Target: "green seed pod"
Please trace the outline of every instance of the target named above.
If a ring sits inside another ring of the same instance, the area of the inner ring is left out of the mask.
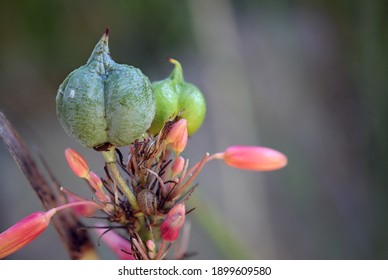
[[[179,62],[173,59],[169,59],[169,62],[173,63],[175,67],[173,71],[169,77],[163,80],[154,82],[152,83],[152,87],[156,103],[156,110],[155,117],[148,131],[152,134],[156,134],[159,133],[167,119],[172,116],[176,116],[179,112],[183,111],[181,117],[187,119],[188,129],[188,134],[192,135],[199,129],[202,124],[206,114],[206,102],[203,95],[197,87],[184,81],[182,68]]]
[[[57,114],[61,123],[69,135],[80,141],[83,145],[94,148],[108,143],[117,146],[128,145],[143,135],[150,126],[155,114],[155,102],[149,80],[140,70],[132,66],[115,63],[110,56],[108,44],[108,32],[106,32],[95,47],[87,63],[71,73],[59,87],[56,99]]]

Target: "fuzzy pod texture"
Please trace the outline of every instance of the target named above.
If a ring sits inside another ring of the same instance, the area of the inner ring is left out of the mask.
[[[155,117],[148,131],[152,134],[158,134],[166,121],[171,117],[178,115],[183,110],[181,117],[187,120],[188,135],[191,136],[200,128],[204,120],[206,113],[206,102],[204,97],[200,90],[193,84],[185,82],[181,65],[178,61],[170,58],[169,61],[175,65],[174,69],[170,76],[163,80],[151,83],[156,103],[156,110]]]
[[[84,145],[93,148],[109,143],[116,146],[123,146],[131,144],[135,140],[141,138],[150,126],[155,114],[155,101],[149,79],[137,68],[123,64],[119,64],[113,61],[110,55],[108,43],[108,32],[106,32],[97,44],[86,64],[71,72],[59,87],[56,100],[57,115],[66,132]]]

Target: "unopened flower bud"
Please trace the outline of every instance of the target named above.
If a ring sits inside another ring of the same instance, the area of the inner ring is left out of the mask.
[[[275,170],[280,169],[286,166],[288,161],[285,155],[277,151],[270,148],[265,147],[253,146],[233,146],[226,149],[224,153],[222,153],[220,158],[222,158],[227,165],[237,168],[242,169],[257,171],[271,171]]]
[[[92,187],[96,190],[102,190],[103,186],[102,180],[101,179],[97,174],[92,171],[89,172],[90,178],[89,180],[88,180]]]
[[[97,208],[102,208],[93,201],[88,201],[78,201],[65,204],[51,209],[46,212],[36,212],[31,214],[18,222],[7,230],[0,234],[0,259],[5,257],[17,251],[31,242],[43,232],[47,228],[52,217],[55,214],[59,211],[67,208],[76,207],[82,205],[91,205]]]
[[[155,242],[152,240],[147,240],[146,243],[147,248],[151,251],[153,251],[151,252],[155,251]]]
[[[172,176],[173,177],[174,177],[180,173],[181,173],[184,167],[185,161],[183,157],[182,156],[178,156],[173,162],[171,166]]]
[[[179,236],[179,232],[184,223],[185,219],[185,205],[183,204],[177,204],[169,211],[160,227],[161,236],[163,240],[171,242],[175,241],[178,237]]]
[[[55,208],[45,212],[36,212],[31,214],[18,222],[7,230],[0,234],[0,259],[5,257],[17,251],[28,244],[41,234],[48,226],[51,218],[57,211]]]
[[[109,198],[104,194],[103,189],[103,184],[101,179],[97,174],[92,171],[89,172],[89,176],[87,179],[92,188],[96,191],[95,193],[97,197],[100,201],[108,202],[109,200]]]
[[[72,207],[73,212],[79,216],[87,217],[91,217],[92,216],[96,213],[98,209],[95,206],[87,204],[83,204],[76,206]],[[71,203],[79,201],[80,200],[77,200],[73,197],[72,196],[68,196],[68,202]]]
[[[81,178],[87,178],[89,173],[89,167],[87,162],[84,158],[84,157],[74,150],[70,148],[69,148],[65,150],[65,156],[69,166],[75,174],[77,176]]]
[[[102,228],[95,228],[96,232],[100,235],[100,239],[105,242],[111,251],[119,257],[119,259],[124,260],[133,260],[135,259],[132,254],[132,251],[130,241],[124,238],[113,230],[106,231],[106,229]],[[100,224],[96,225],[99,226],[103,226]]]
[[[146,245],[148,249],[148,255],[151,260],[155,258],[156,255],[155,250],[155,242],[152,240],[147,240],[146,243]]]
[[[187,120],[182,118],[178,121],[172,125],[166,137],[166,144],[167,144],[171,147],[174,152],[178,154],[182,152],[185,148],[187,144],[188,137],[187,124]]]

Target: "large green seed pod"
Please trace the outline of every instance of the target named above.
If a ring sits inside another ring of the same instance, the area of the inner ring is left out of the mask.
[[[152,134],[155,134],[159,133],[164,124],[169,117],[174,116],[183,111],[181,117],[187,119],[188,133],[190,135],[194,134],[199,129],[202,124],[206,114],[206,102],[204,97],[200,90],[194,85],[184,81],[182,68],[179,62],[173,59],[168,60],[175,65],[174,69],[170,76],[164,80],[153,82],[152,87],[156,103],[156,110],[155,117],[148,131]]]
[[[132,66],[115,63],[110,56],[108,44],[108,33],[106,32],[95,47],[87,63],[71,73],[59,87],[56,99],[57,114],[61,123],[69,135],[80,141],[83,145],[94,148],[108,143],[117,146],[128,145],[143,135],[150,126],[155,114],[155,102],[149,80],[140,70]]]

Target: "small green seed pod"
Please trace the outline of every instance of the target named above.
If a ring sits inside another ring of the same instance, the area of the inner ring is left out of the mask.
[[[155,117],[148,131],[152,134],[156,134],[159,133],[164,124],[170,116],[175,116],[183,110],[181,117],[187,119],[188,133],[190,135],[194,134],[199,129],[203,122],[206,114],[206,102],[204,97],[200,90],[194,85],[184,81],[182,68],[179,62],[173,59],[169,59],[169,62],[173,63],[175,67],[173,71],[169,77],[163,80],[154,82],[152,83],[152,87],[156,103],[156,110]]]
[[[117,146],[128,145],[143,135],[150,126],[155,114],[155,102],[149,80],[140,70],[132,66],[115,63],[110,56],[108,44],[108,32],[106,32],[97,44],[86,64],[71,72],[58,89],[56,100],[58,118],[68,134],[81,142],[85,146],[94,148],[108,143]]]

